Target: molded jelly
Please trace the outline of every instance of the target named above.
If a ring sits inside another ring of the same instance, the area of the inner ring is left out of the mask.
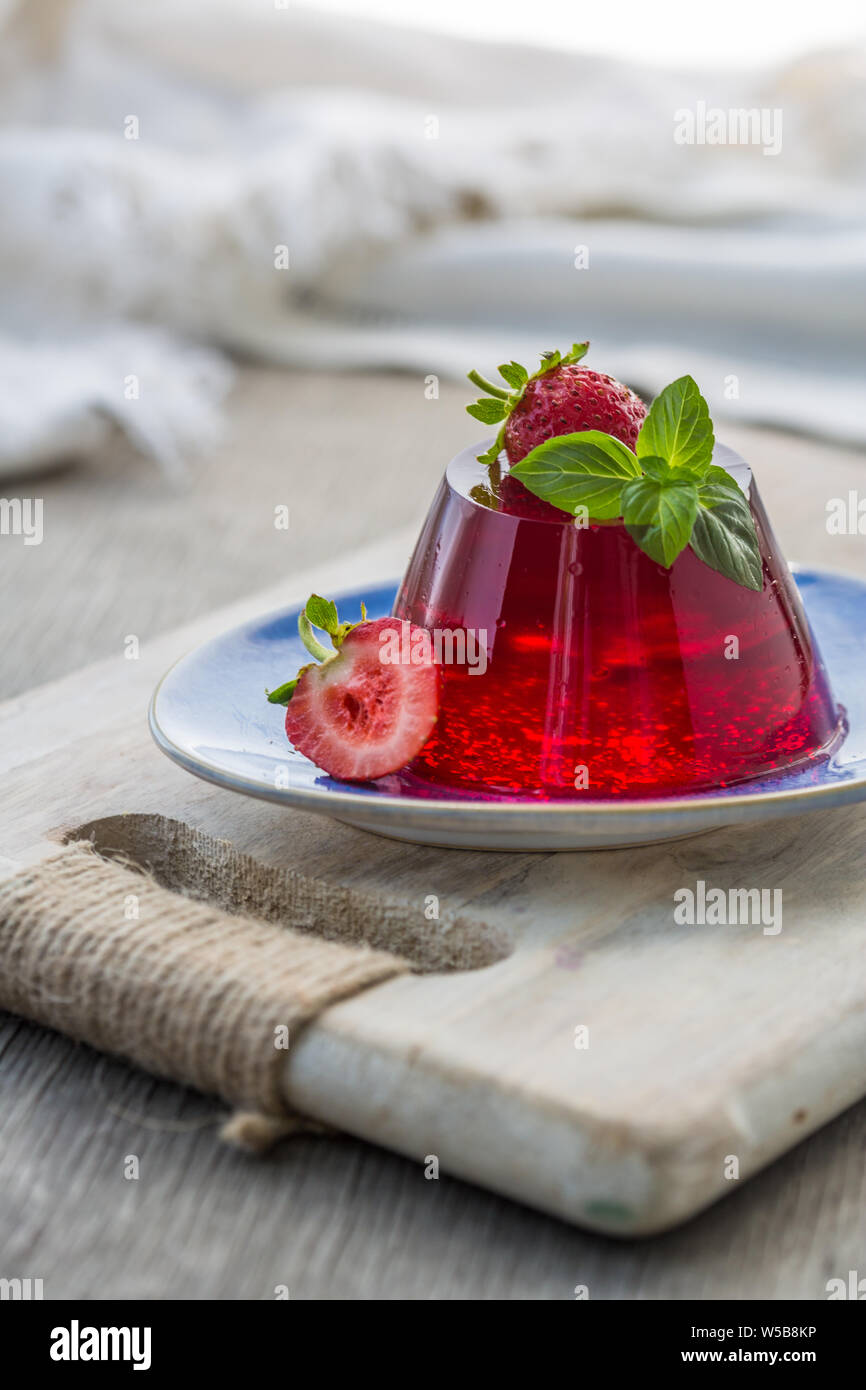
[[[453,460],[438,491],[397,597],[394,613],[432,631],[486,634],[486,666],[469,640],[476,664],[443,664],[442,702],[436,730],[407,771],[434,784],[496,797],[575,798],[630,798],[709,791],[825,756],[840,728],[840,718],[793,579],[769,526],[751,471],[734,452],[718,444],[713,461],[729,470],[747,495],[756,525],[764,569],[763,592],[748,590],[709,568],[687,547],[668,570],[647,557],[617,520],[578,527],[573,519],[512,486],[504,488],[477,459],[478,445]]]

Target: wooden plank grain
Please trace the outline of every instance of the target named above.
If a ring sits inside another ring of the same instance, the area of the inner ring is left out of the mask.
[[[863,814],[855,810],[842,819],[835,813],[616,854],[517,857],[428,850],[405,853],[397,898],[434,950],[447,922],[421,923],[421,904],[431,890],[467,923],[502,943],[485,968],[447,977],[411,975],[327,1010],[294,1047],[286,1081],[291,1101],[313,1116],[420,1158],[435,1152],[450,1169],[555,1212],[612,1229],[647,1231],[669,1225],[726,1191],[722,1160],[734,1153],[746,1177],[863,1092],[864,982],[859,962],[862,883],[852,848],[861,842]],[[158,755],[135,716],[107,732],[85,720],[46,756],[17,705],[0,716],[15,732],[16,762],[6,770],[3,853],[13,860],[82,823],[133,825],[142,819],[193,825],[209,855],[221,828],[229,841],[255,827],[251,848],[259,864],[290,873],[298,816],[274,807],[258,808],[187,778]],[[739,882],[744,861],[754,881],[785,883],[787,929],[778,939],[748,930],[673,930],[672,896],[680,883],[709,874],[722,885]],[[347,829],[344,882],[381,894],[395,847]],[[88,671],[43,696],[52,729],[53,700],[91,712],[98,680]],[[331,831],[321,820],[310,828],[311,863],[328,863]],[[578,1066],[571,1035],[577,1025],[590,1027],[596,1044]],[[127,676],[115,668],[97,699],[122,708],[118,687]],[[50,805],[41,792],[47,763],[53,780]],[[577,972],[560,961],[562,947],[576,954]],[[816,933],[830,891],[832,918]]]
[[[0,1225],[13,1236],[4,1251],[55,1290],[95,1298],[116,1287],[123,1297],[272,1297],[275,1284],[288,1283],[293,1297],[560,1298],[587,1282],[593,1297],[823,1297],[825,1279],[863,1264],[863,1147],[866,1107],[859,1104],[714,1209],[647,1246],[600,1240],[457,1181],[445,1164],[438,1183],[423,1178],[423,1152],[408,1161],[347,1139],[299,1141],[256,1166],[215,1145],[213,1104],[110,1063],[123,1100],[105,1096],[105,1060],[33,1027],[4,1023],[3,1088],[11,1097],[0,1155]],[[122,698],[117,680],[124,631],[150,634],[275,579],[274,595],[289,593],[281,577],[322,558],[323,585],[350,538],[389,533],[422,511],[444,459],[463,440],[462,393],[443,386],[434,432],[419,383],[358,378],[345,384],[350,405],[337,422],[329,418],[327,380],[251,372],[241,386],[230,445],[193,482],[188,499],[145,498],[141,476],[101,476],[53,482],[54,548],[15,556],[14,582],[29,601],[0,614],[0,629],[12,634],[16,661],[3,669],[6,689],[26,689],[38,672],[52,678],[90,654],[114,652],[88,688],[90,727],[49,688],[5,710],[7,766],[20,768],[41,749],[40,774],[57,810],[52,830],[105,809],[105,786],[84,782],[64,805],[64,757],[74,765],[102,730],[122,733],[132,703],[142,710],[153,671],[176,639],[145,641],[143,662],[126,664]],[[408,902],[425,887],[482,917],[511,911],[511,931],[530,940],[539,967],[566,945],[551,1033],[570,1019],[575,891],[581,901],[579,955],[609,949],[607,855],[565,856],[559,868],[544,858],[476,855],[459,870],[460,855],[381,845],[371,865],[359,851],[367,837],[335,825],[333,877],[371,887],[385,875]],[[823,500],[857,485],[863,463],[855,454],[756,431],[727,430],[724,435],[751,458],[782,540],[793,557],[864,571],[862,539],[828,535]],[[239,816],[234,798],[191,781],[148,750],[146,779],[120,743],[114,810],[164,810],[167,787],[171,804],[203,830],[273,862],[302,863],[321,829],[313,816],[295,819],[290,850],[276,808],[248,804]],[[616,902],[624,984],[638,997],[647,904],[699,867],[723,874],[744,854],[744,839],[722,833],[660,855],[640,850],[621,860]],[[817,891],[824,859],[843,869],[851,846],[836,841],[833,817],[810,819],[811,854],[788,826],[764,842],[749,840],[750,862],[779,865],[795,884],[799,931],[815,929],[826,911],[853,911],[853,902]],[[339,518],[322,557],[315,526],[352,450],[362,461],[353,516]],[[290,551],[263,546],[265,518],[288,487],[309,489]],[[466,976],[443,1006],[442,1022],[479,1011],[478,981]],[[365,411],[371,401],[391,405],[385,453]],[[270,444],[278,394],[286,389],[292,418]],[[317,472],[290,443],[317,430]],[[126,1153],[146,1159],[135,1182],[117,1176]],[[238,473],[237,452],[255,454],[260,467]],[[37,823],[15,816],[19,847]],[[498,985],[489,999],[491,1017],[508,1004]],[[519,1083],[521,1059],[504,1061]],[[760,996],[751,1040],[759,1043]],[[362,421],[362,438],[349,426],[354,414]]]
[[[278,1284],[288,1285],[292,1299],[572,1299],[575,1284],[587,1284],[591,1299],[823,1299],[827,1280],[863,1266],[866,1105],[857,1106],[728,1199],[675,1232],[638,1244],[594,1237],[460,1182],[444,1171],[437,1182],[424,1180],[423,1167],[350,1139],[296,1139],[266,1161],[254,1163],[215,1142],[213,1103],[114,1064],[107,1078],[102,1058],[59,1037],[7,1018],[0,1025],[4,1080],[4,1141],[0,1151],[0,1216],[4,1271],[44,1279],[46,1297],[271,1299]],[[122,1177],[128,1155],[140,1159],[139,1179]]]

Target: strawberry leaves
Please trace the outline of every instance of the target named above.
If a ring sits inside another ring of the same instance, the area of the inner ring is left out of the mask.
[[[527,383],[529,378],[527,370],[521,365],[515,362],[500,365],[498,369],[499,374],[513,390],[521,390]]]
[[[509,412],[506,403],[500,399],[488,398],[483,398],[466,407],[468,413],[483,423],[488,424],[496,423],[504,419]]]
[[[298,676],[269,692],[265,691],[268,701],[271,703],[287,706],[295,692],[301,676],[308,668],[308,665],[299,670]]]
[[[315,594],[310,597],[299,617],[299,632],[306,648],[317,661],[327,660],[330,655],[325,647],[318,641],[313,631],[313,627],[320,629],[333,638],[340,628],[336,605],[331,601],[326,600]]]
[[[340,622],[336,605],[331,601],[314,594],[307,602],[298,619],[298,631],[304,645],[316,662],[325,663],[332,661],[349,632],[366,621],[366,608],[362,602],[360,622]],[[266,693],[268,701],[275,704],[288,705],[294,694],[301,676],[315,663],[308,663],[299,670],[297,677]],[[333,651],[329,651],[315,635],[314,628],[319,629],[330,637]]]
[[[735,479],[725,469],[713,465],[714,433],[706,401],[691,376],[684,376],[665,388],[653,402],[639,432],[634,453],[614,437],[599,431],[585,431],[546,439],[509,470],[511,474],[538,497],[571,514],[582,508],[595,522],[622,518],[629,535],[650,558],[668,569],[688,544],[702,562],[741,586],[760,591],[764,582],[755,524],[747,500]],[[498,457],[499,441],[489,453]]]
[[[486,394],[466,407],[468,413],[482,423],[490,425],[505,421],[522,399],[526,384],[562,366],[573,365],[582,359],[589,347],[589,342],[574,343],[570,352],[564,355],[557,351],[542,353],[541,365],[535,373],[530,375],[525,367],[513,361],[499,366],[498,371],[509,390],[492,383],[475,370],[468,372],[468,379]],[[498,459],[503,447],[504,427],[499,432],[491,448],[479,457],[479,461],[488,466],[494,464]]]
[[[555,350],[543,353],[540,367],[532,379],[544,375],[560,366],[566,366],[573,365],[582,360],[589,348],[589,341],[573,344],[571,351],[564,355]]]
[[[331,601],[314,594],[310,598],[305,606],[304,615],[314,626],[333,636],[339,630],[339,621],[336,605]]]

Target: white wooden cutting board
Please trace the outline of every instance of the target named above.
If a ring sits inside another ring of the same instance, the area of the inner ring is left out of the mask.
[[[104,850],[123,850],[152,865],[179,824],[190,827],[182,888],[235,905],[238,889],[213,837],[264,865],[272,912],[297,869],[375,896],[383,904],[370,938],[411,954],[419,970],[331,1008],[302,1035],[289,1054],[284,1087],[292,1104],[324,1121],[461,1176],[588,1227],[623,1234],[662,1231],[724,1194],[866,1092],[866,807],[833,811],[641,849],[554,855],[499,854],[414,847],[373,837],[334,822],[235,796],[189,777],[157,752],[146,729],[146,709],[153,685],[174,658],[229,625],[306,597],[311,590],[369,583],[400,572],[412,538],[403,535],[163,638],[130,662],[123,655],[0,706],[0,856],[4,873],[53,851],[64,834],[86,825]],[[760,926],[683,926],[674,921],[674,893],[701,880],[711,887],[781,890],[782,930],[765,933]],[[431,898],[438,900],[439,919],[430,920]]]

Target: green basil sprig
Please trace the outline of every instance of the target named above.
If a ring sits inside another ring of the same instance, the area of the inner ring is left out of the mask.
[[[622,519],[633,540],[656,562],[668,568],[688,544],[703,562],[745,588],[761,591],[763,580],[758,540],[748,503],[735,479],[725,469],[713,465],[714,432],[707,405],[692,377],[686,375],[665,388],[653,401],[639,433],[634,453],[613,436],[594,430],[549,438],[511,468],[510,473],[538,497],[574,515],[579,508],[592,520]]]

